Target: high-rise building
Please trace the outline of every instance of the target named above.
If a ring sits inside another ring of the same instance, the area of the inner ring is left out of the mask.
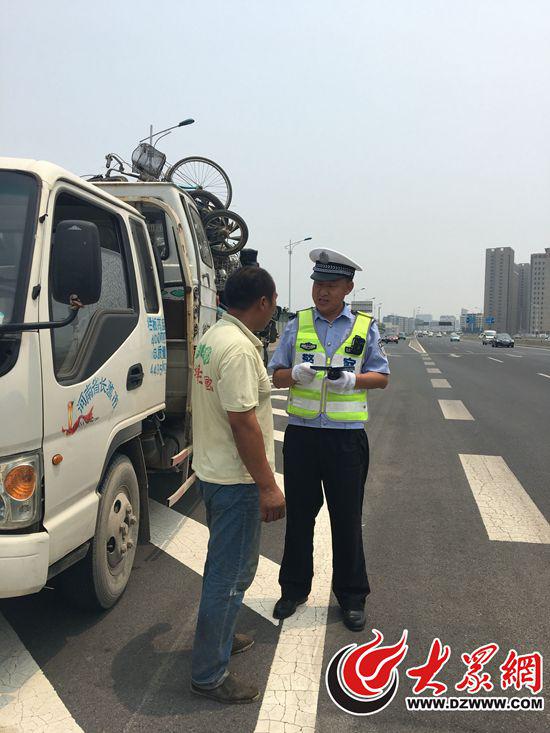
[[[530,332],[535,333],[542,333],[550,332],[550,247],[545,249],[545,253],[535,253],[531,255],[531,265],[530,269],[531,273],[530,304]]]
[[[383,324],[388,328],[389,326],[391,330],[407,333],[412,333],[415,327],[414,318],[391,314],[383,317]]]
[[[516,265],[518,276],[517,323],[517,331],[521,333],[526,333],[530,331],[530,296],[531,274],[531,267],[530,263],[521,263]]]
[[[416,315],[416,320],[422,323],[430,324],[428,323],[433,320],[433,315],[428,313],[420,314],[420,313]]]
[[[461,309],[460,322],[460,328],[463,332],[470,333],[479,333],[484,329],[483,314],[482,312],[469,311],[465,308]],[[487,326],[487,328],[493,328],[492,324],[491,326]]]
[[[514,332],[517,318],[518,275],[514,273],[514,250],[510,247],[501,247],[486,249],[484,308],[485,319],[490,318],[495,320],[486,327],[494,329],[498,332]]]

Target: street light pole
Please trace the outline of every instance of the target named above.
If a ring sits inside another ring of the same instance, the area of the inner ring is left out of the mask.
[[[378,321],[380,324],[380,315],[381,307],[383,304],[384,303],[379,303],[378,306]]]
[[[289,314],[291,311],[291,290],[292,282],[291,284],[292,272],[292,256],[294,247],[304,242],[309,241],[313,238],[311,237],[307,237],[300,240],[293,242],[290,239],[289,242],[285,247],[288,251],[289,255],[288,278],[288,308]]]

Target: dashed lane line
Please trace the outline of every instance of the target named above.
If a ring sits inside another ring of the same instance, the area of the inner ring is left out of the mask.
[[[286,410],[278,408],[272,407],[272,411],[273,415],[283,416],[287,417],[288,415],[286,411]]]
[[[431,381],[432,387],[436,389],[441,388],[445,388],[450,389],[451,387],[450,383],[445,379],[437,378],[432,378]]]
[[[444,418],[448,420],[460,420],[473,421],[474,419],[470,412],[469,412],[461,400],[438,400],[438,402],[442,411]]]
[[[498,359],[493,357],[486,357],[489,359],[495,362],[504,363],[503,360]]]
[[[464,454],[458,454],[490,540],[497,541],[550,544],[550,525],[501,456],[491,456]]]
[[[284,431],[274,429],[273,433],[274,435],[274,440],[276,441],[283,442],[284,440]]]
[[[455,358],[461,358],[460,355],[454,353],[450,353],[449,356]]]
[[[6,619],[0,613],[0,730],[9,733],[27,733],[31,731],[38,733],[46,730],[50,733],[82,733],[82,729],[77,724],[71,714]]]
[[[510,358],[523,358],[523,356],[522,355],[512,354],[507,354],[507,357]]]
[[[431,361],[424,360],[423,362],[425,366],[435,366],[435,362],[430,360]]]
[[[540,376],[550,379],[550,375],[549,374],[541,373],[536,373]]]
[[[434,374],[440,374],[442,373],[440,369],[438,368],[427,368],[427,373]]]

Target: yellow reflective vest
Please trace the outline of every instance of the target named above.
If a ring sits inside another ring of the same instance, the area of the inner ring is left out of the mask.
[[[353,326],[348,336],[335,352],[332,359],[328,357],[315,328],[313,307],[297,312],[298,324],[293,364],[309,363],[313,366],[331,366],[338,367],[345,366],[359,376],[365,356],[368,334],[373,318],[362,311],[357,313]],[[367,390],[356,390],[345,393],[330,392],[330,381],[326,377],[326,372],[316,372],[316,378],[311,384],[303,385],[297,384],[290,388],[287,406],[288,414],[307,419],[312,419],[324,412],[328,419],[337,422],[349,421],[365,423],[368,419]],[[363,343],[361,353],[355,353],[359,350],[356,345],[361,339]]]

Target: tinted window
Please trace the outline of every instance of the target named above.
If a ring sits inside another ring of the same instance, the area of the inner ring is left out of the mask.
[[[167,230],[166,225],[166,217],[164,212],[160,208],[146,204],[135,204],[138,209],[146,219],[146,224],[152,244],[156,247],[162,260],[167,260],[170,254],[170,250]]]
[[[143,224],[131,218],[131,228],[138,256],[138,263],[143,287],[146,312],[151,313],[157,313],[159,309],[154,270],[149,244]]]
[[[121,221],[116,215],[83,199],[68,193],[61,193],[56,200],[51,242],[55,241],[55,232],[57,224],[62,220],[74,219],[92,222],[98,227],[101,247],[102,277],[102,288],[99,302],[80,309],[74,321],[65,327],[52,330],[54,366],[56,375],[61,378],[68,375],[74,367],[84,339],[94,320],[101,311],[117,311],[128,312],[131,307],[131,300],[128,284],[126,260],[122,244]],[[50,307],[53,320],[62,320],[68,317],[69,311],[68,305],[54,300],[50,290]],[[114,344],[113,351],[117,348]]]
[[[29,278],[31,235],[34,229],[36,204],[37,184],[33,177],[20,173],[8,171],[0,171],[0,323],[19,322],[23,319],[23,306],[27,296],[26,284]]]
[[[202,261],[208,266],[213,268],[213,261],[209,243],[205,233],[203,225],[199,215],[195,208],[191,206],[187,206],[190,213],[192,226],[194,230],[197,244]]]

